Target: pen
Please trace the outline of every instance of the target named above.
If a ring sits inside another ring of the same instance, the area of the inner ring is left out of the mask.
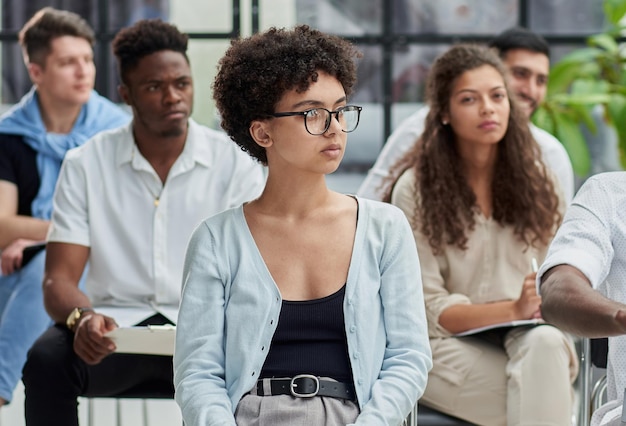
[[[536,258],[533,257],[531,260],[531,264],[532,272],[537,273],[538,269],[538,266]]]

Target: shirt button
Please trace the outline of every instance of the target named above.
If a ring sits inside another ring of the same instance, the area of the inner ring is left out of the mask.
[[[255,372],[253,370],[252,375],[253,376],[255,376]]]
[[[357,382],[360,386],[361,385],[363,384],[363,380],[362,379],[358,379]]]
[[[356,331],[356,325],[355,327],[354,325],[350,327],[350,332],[353,333]]]
[[[264,351],[264,346],[262,346],[261,350]]]
[[[352,298],[349,298],[348,301],[348,305],[352,305],[353,303]]]
[[[275,321],[271,320],[270,321],[270,325],[273,325],[273,322]]]
[[[357,352],[355,352],[353,356],[355,358],[353,359],[358,359],[359,357],[359,353]]]

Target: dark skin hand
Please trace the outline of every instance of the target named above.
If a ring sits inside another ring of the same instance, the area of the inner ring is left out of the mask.
[[[107,356],[114,352],[116,347],[114,343],[111,339],[104,336],[104,335],[118,326],[112,318],[93,312],[88,312],[81,317],[75,329],[75,333],[73,347],[77,355],[89,365],[95,365],[101,362]]]

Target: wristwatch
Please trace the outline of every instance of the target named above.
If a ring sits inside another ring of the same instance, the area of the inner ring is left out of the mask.
[[[77,324],[82,315],[86,312],[93,312],[93,309],[88,307],[78,307],[73,309],[69,315],[66,320],[66,325],[69,330],[74,331]]]

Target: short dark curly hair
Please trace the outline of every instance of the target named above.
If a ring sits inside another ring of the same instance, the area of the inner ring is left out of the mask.
[[[266,31],[246,38],[232,40],[229,48],[218,64],[218,72],[213,85],[213,95],[218,110],[221,116],[221,126],[231,138],[246,152],[263,164],[267,164],[267,157],[265,149],[257,144],[248,131],[253,120],[268,118],[275,110],[275,106],[286,92],[294,89],[300,92],[306,92],[312,82],[317,81],[318,72],[322,71],[336,78],[341,84],[347,96],[351,94],[356,81],[356,58],[361,58],[361,53],[348,41],[340,37],[323,33],[306,25],[299,25],[290,30],[284,28],[278,29],[273,27]]]
[[[188,38],[186,34],[180,32],[176,26],[165,22],[159,19],[145,19],[137,22],[133,25],[119,31],[112,43],[114,55],[116,56],[117,60],[119,74],[122,82],[127,83],[126,77],[128,72],[135,68],[141,59],[151,54],[165,50],[169,50],[181,53],[189,64],[189,60],[187,56]]]

